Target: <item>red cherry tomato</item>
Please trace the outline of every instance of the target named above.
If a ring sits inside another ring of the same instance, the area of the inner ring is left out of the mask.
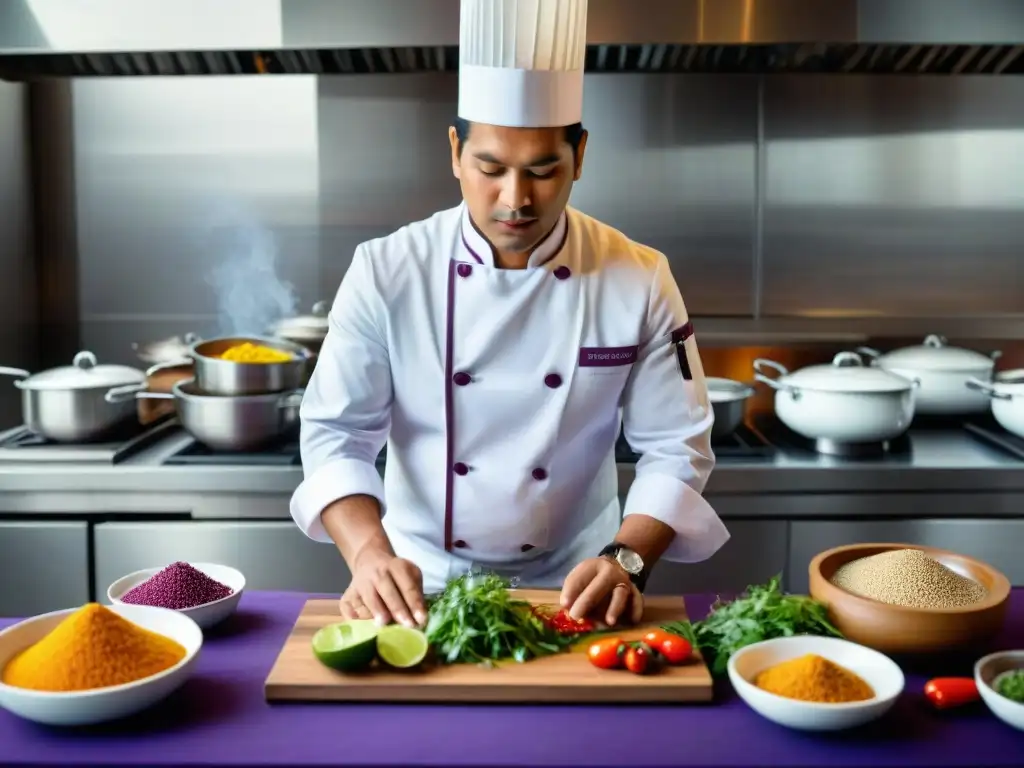
[[[616,637],[598,639],[588,647],[588,656],[592,664],[601,669],[616,669],[622,666],[626,650],[626,644],[620,639]]]
[[[644,635],[643,641],[660,654],[671,665],[681,664],[689,659],[692,654],[691,644],[685,638],[660,630],[651,630]]]
[[[670,635],[664,638],[656,648],[668,663],[672,665],[677,665],[682,664],[691,658],[692,652],[692,647],[689,641],[684,638],[677,636]]]
[[[652,655],[648,649],[643,644],[638,646],[630,647],[626,650],[624,661],[626,669],[635,674],[642,675],[647,673],[652,665]]]
[[[980,695],[975,682],[972,678],[963,678],[950,677],[946,678],[936,678],[927,682],[924,688],[925,695],[932,705],[939,709],[947,709],[972,703],[980,699]]]

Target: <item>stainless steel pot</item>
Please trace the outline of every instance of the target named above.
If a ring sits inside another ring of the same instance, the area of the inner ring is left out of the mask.
[[[327,334],[329,325],[329,314],[330,306],[327,301],[319,301],[313,305],[311,313],[307,315],[301,315],[283,319],[274,324],[269,330],[270,335],[307,347],[314,353],[318,353]]]
[[[35,374],[16,368],[0,368],[0,375],[16,376],[15,386],[22,391],[22,409],[25,426],[42,437],[61,443],[80,443],[100,441],[138,419],[134,403],[113,403],[106,401],[105,395],[109,388],[126,385],[137,385],[146,381],[146,375],[143,371],[120,365],[98,365],[95,355],[87,350],[77,353],[71,365],[55,368]]]
[[[299,425],[299,412],[303,391],[240,396],[211,395],[199,390],[194,380],[190,379],[174,383],[171,393],[140,391],[138,386],[124,386],[111,389],[104,394],[108,403],[126,403],[133,408],[135,399],[173,399],[183,428],[199,441],[216,451],[233,452],[261,450],[281,443],[295,436]]]
[[[198,335],[190,332],[180,336],[176,336],[148,343],[133,343],[132,348],[140,360],[150,365],[186,361],[191,361],[190,355],[191,349],[201,339]]]
[[[942,415],[963,415],[985,412],[989,406],[986,394],[965,386],[968,379],[991,380],[996,360],[1002,355],[998,350],[987,355],[972,350],[949,346],[946,339],[937,335],[928,335],[921,345],[906,347],[883,354],[869,347],[861,347],[856,351],[872,359],[872,365],[902,376],[921,381],[916,397],[915,414]]]
[[[311,352],[303,346],[280,339],[256,337],[224,337],[198,342],[191,347],[190,354],[194,361],[195,385],[199,391],[212,395],[250,395],[277,393],[301,389],[306,379]],[[287,361],[272,363],[243,363],[221,359],[221,355],[229,349],[246,342],[273,348],[290,354],[291,358]]]
[[[855,352],[842,352],[835,356],[831,364],[811,366],[792,373],[774,361],[759,359],[754,361],[755,379],[776,390],[775,411],[782,422],[792,430],[810,439],[840,444],[883,443],[901,435],[910,425],[914,412],[916,382],[878,368],[867,367]],[[763,373],[766,368],[778,372],[778,378],[771,378]]]
[[[715,419],[711,436],[712,440],[724,439],[734,433],[744,420],[747,401],[755,392],[752,387],[744,383],[728,379],[715,377],[707,377],[706,381],[709,398],[713,408]]]
[[[991,401],[991,412],[996,421],[1009,432],[1024,439],[1024,370],[1003,371],[992,381],[985,381],[977,378],[969,379],[966,383],[967,387],[982,394]]]

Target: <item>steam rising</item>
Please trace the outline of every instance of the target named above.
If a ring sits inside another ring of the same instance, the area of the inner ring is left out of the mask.
[[[217,210],[217,225],[209,229],[206,245],[212,265],[206,281],[213,288],[216,297],[219,333],[223,335],[266,335],[270,325],[280,319],[296,314],[297,299],[293,285],[281,279],[277,273],[278,249],[274,235],[270,230],[241,211],[233,210],[226,217],[223,210]]]

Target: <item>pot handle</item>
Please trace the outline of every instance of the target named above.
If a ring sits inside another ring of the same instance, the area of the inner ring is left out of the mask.
[[[753,377],[755,381],[761,382],[773,389],[781,391],[792,389],[791,387],[779,381],[778,378],[773,378],[765,375],[762,369],[767,368],[776,372],[779,377],[788,375],[789,371],[783,365],[767,359],[759,358],[754,360],[753,367],[755,372]]]
[[[969,388],[981,392],[994,399],[1007,400],[1012,400],[1015,395],[997,391],[990,383],[984,382],[971,376],[964,384]]]
[[[304,389],[298,389],[284,394],[277,400],[277,408],[282,409],[301,405],[304,393]]]
[[[990,353],[989,356],[991,360],[996,361],[1001,358],[1003,354],[1001,350],[995,350]]]
[[[881,352],[871,347],[862,346],[855,349],[855,353],[868,357],[874,360],[876,360],[881,357]]]
[[[0,376],[8,376],[23,379],[27,378],[31,375],[29,371],[22,369],[7,367],[0,367]]]
[[[181,367],[194,365],[194,359],[190,358],[181,358],[176,360],[159,363],[152,366],[146,370],[147,377],[151,376],[162,371]]]
[[[147,383],[125,385],[113,388],[107,391],[104,396],[104,400],[109,403],[114,404],[139,399],[174,399],[174,395],[169,393],[160,393],[147,391]]]

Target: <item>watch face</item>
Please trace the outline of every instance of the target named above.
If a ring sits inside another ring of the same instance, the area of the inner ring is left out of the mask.
[[[618,561],[626,571],[632,574],[637,574],[641,572],[643,568],[643,561],[637,553],[631,550],[623,548],[619,552],[617,556]]]

